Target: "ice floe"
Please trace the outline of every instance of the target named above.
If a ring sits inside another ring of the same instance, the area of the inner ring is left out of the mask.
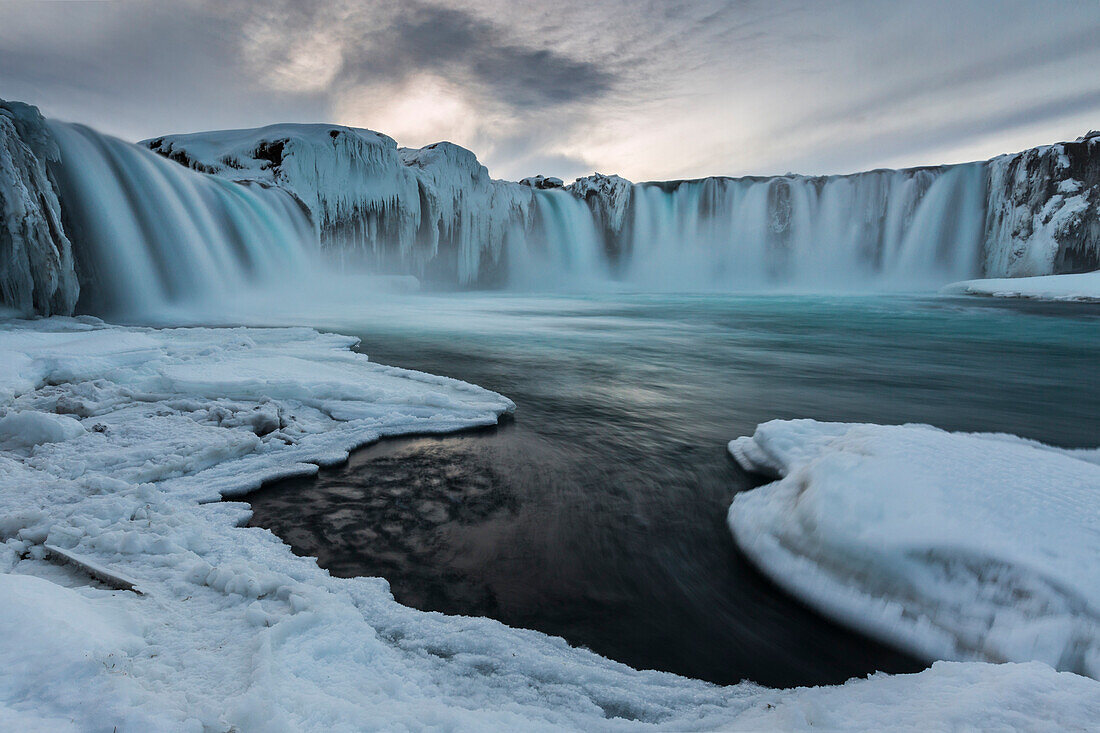
[[[1064,450],[1002,434],[959,434],[920,425],[888,426],[795,420],[766,422],[751,436],[731,441],[730,451],[744,468],[778,477],[774,482],[735,497],[728,521],[739,546],[772,580],[819,610],[864,632],[932,660],[1041,661],[1060,669],[1100,677],[1100,567],[1093,561],[1100,551],[1100,468],[1097,451]]]

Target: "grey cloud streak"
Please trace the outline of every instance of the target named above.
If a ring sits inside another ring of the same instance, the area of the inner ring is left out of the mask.
[[[918,4],[741,0],[562,0],[524,3],[501,0],[325,1],[185,0],[171,4],[140,0],[87,3],[46,3],[0,0],[0,96],[39,104],[47,114],[84,122],[132,140],[172,131],[261,125],[279,121],[332,121],[378,127],[407,145],[448,137],[473,149],[497,176],[515,177],[540,172],[566,178],[598,169],[639,179],[793,171],[836,173],[885,164],[929,164],[962,154],[991,155],[1100,127],[1100,83],[1092,70],[1100,64],[1100,5],[1096,1],[1048,3],[1019,0],[931,0]],[[418,110],[399,110],[401,98],[412,94],[423,107],[425,132],[400,129]]]

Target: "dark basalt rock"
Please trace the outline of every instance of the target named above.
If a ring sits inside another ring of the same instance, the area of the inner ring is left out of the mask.
[[[548,177],[540,175],[524,178],[519,181],[520,185],[526,186],[542,190],[549,189],[558,189],[563,188],[563,182],[560,178],[552,177]]]
[[[282,165],[284,148],[288,140],[282,139],[283,140],[263,141],[252,151],[252,157],[256,159],[265,161],[272,167],[278,167]]]
[[[986,247],[1011,247],[1001,255],[1001,265],[1006,271],[985,274],[1019,276],[1084,272],[1100,269],[1100,132],[1092,131],[1074,141],[1038,148],[992,160],[989,164],[989,205],[986,222]],[[1043,244],[1047,235],[1054,241],[1053,262],[1036,264],[1034,248]]]

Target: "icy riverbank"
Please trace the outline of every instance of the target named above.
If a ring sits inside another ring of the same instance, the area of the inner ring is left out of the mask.
[[[395,604],[383,579],[334,579],[265,530],[241,527],[248,505],[217,499],[240,494],[275,476],[316,471],[316,464],[341,460],[349,449],[384,435],[441,431],[492,423],[513,405],[501,396],[461,382],[373,364],[348,350],[353,340],[306,329],[154,329],[113,327],[94,319],[59,319],[0,322],[0,728],[27,730],[166,730],[623,729],[649,726],[666,729],[857,728],[945,729],[976,720],[993,727],[1072,727],[1100,716],[1100,684],[1041,665],[940,664],[916,676],[874,676],[839,687],[776,691],[748,684],[724,688],[663,673],[637,671],[538,633],[507,628],[493,621],[420,612]],[[116,590],[132,583],[141,593]]]
[[[945,294],[977,295],[1065,301],[1100,302],[1100,271],[1085,273],[1015,278],[984,279],[964,281],[946,286],[941,292]]]
[[[869,634],[931,660],[1042,661],[1060,669],[1100,677],[1100,574],[1093,559],[1100,550],[1100,451],[1066,451],[1007,435],[950,433],[922,425],[884,426],[793,420],[761,424],[753,435],[730,442],[730,451],[744,468],[778,477],[775,482],[735,497],[728,520],[738,544],[773,580],[820,611]]]

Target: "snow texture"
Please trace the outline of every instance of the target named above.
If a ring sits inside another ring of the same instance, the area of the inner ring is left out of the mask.
[[[1029,277],[982,279],[959,282],[946,286],[941,292],[946,294],[981,295],[989,296],[1064,301],[1100,302],[1100,270],[1086,273]]]
[[[0,100],[0,303],[25,314],[70,314],[75,305],[79,292],[70,241],[64,231],[56,188],[47,171],[46,164],[59,159],[59,152],[37,108],[22,103]]]
[[[793,420],[762,423],[753,436],[731,441],[729,451],[744,468],[779,478],[771,484],[737,495],[729,511],[729,525],[740,548],[775,582],[822,612],[857,629],[930,660],[1040,661],[1060,669],[1100,678],[1100,567],[1093,561],[1100,549],[1100,451],[1068,451],[1002,434],[959,434],[920,425],[886,426]]]
[[[384,579],[334,579],[265,530],[245,527],[248,505],[219,499],[241,495],[269,478],[317,471],[317,465],[339,461],[354,447],[384,435],[441,431],[492,423],[513,405],[503,397],[454,380],[380,366],[348,350],[354,339],[302,329],[154,329],[113,327],[89,318],[0,323],[0,409],[8,426],[29,425],[33,438],[0,444],[0,730],[161,731],[533,730],[868,729],[946,730],[971,725],[1038,730],[1086,726],[1100,715],[1100,684],[1038,663],[1024,665],[938,664],[918,675],[873,677],[830,688],[777,691],[746,684],[725,688],[657,672],[636,671],[539,633],[511,629],[491,620],[419,612],[394,603]]]
[[[622,234],[627,218],[634,184],[628,180],[617,175],[595,174],[577,179],[568,188],[575,195],[589,203],[590,207],[598,211],[611,235],[618,236]]]

